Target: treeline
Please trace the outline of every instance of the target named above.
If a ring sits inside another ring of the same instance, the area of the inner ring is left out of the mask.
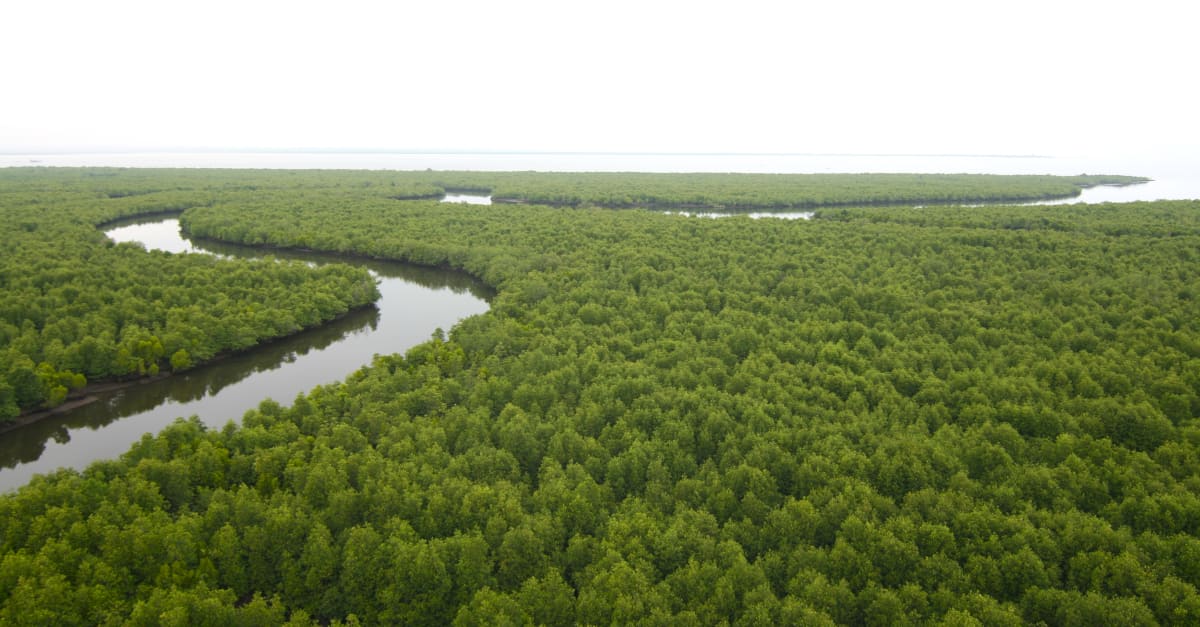
[[[383,356],[339,385],[321,387],[286,408],[271,400],[219,432],[188,421],[145,439],[120,459],[45,477],[0,501],[0,622],[81,623],[179,621],[429,624],[1179,624],[1200,622],[1200,310],[1200,201],[1090,206],[826,210],[812,222],[701,219],[650,212],[520,206],[455,206],[392,200],[370,191],[285,190],[281,186],[261,201],[250,195],[187,209],[180,220],[194,234],[256,244],[317,248],[463,268],[500,288],[491,309],[401,356]]]
[[[101,198],[126,198],[154,195],[159,204],[166,193],[187,192],[188,206],[199,204],[216,195],[241,192],[265,192],[273,189],[300,190],[319,190],[327,197],[336,197],[339,193],[369,194],[385,197],[438,197],[444,193],[443,188],[434,183],[437,177],[431,172],[408,172],[337,170],[194,169],[174,168],[62,168],[31,167],[27,168],[7,168],[0,172],[0,180],[19,183],[22,190],[40,193],[85,192]]]
[[[678,208],[709,208],[725,210],[779,210],[828,206],[960,203],[1035,200],[1076,197],[1083,188],[1099,185],[1127,185],[1148,182],[1147,177],[1108,175],[1053,176],[1049,175],[929,174],[758,174],[732,173],[609,173],[309,170],[215,170],[85,168],[28,168],[9,170],[9,175],[20,175],[28,189],[53,192],[66,185],[88,189],[109,198],[131,198],[150,195],[160,204],[167,198],[177,198],[186,206],[250,196],[260,199],[277,191],[317,190],[327,203],[354,202],[365,197],[399,200],[437,199],[448,191],[490,194],[497,202],[538,203],[563,206]]]
[[[1097,185],[1127,185],[1148,181],[1144,177],[1083,175],[1077,176],[956,174],[743,174],[715,173],[671,174],[632,173],[477,173],[470,176],[447,172],[440,180],[465,185],[472,181],[494,181],[489,186],[495,202],[530,202],[572,206],[637,207],[659,208],[694,207],[727,210],[793,209],[860,204],[969,203],[1067,198],[1079,195],[1081,189]]]
[[[135,245],[114,245],[95,226],[122,216],[178,211],[215,200],[212,192],[179,190],[189,181],[139,172],[130,177],[84,176],[72,169],[55,175],[37,171],[0,171],[0,314],[0,424],[25,412],[61,404],[70,392],[93,382],[132,378],[189,368],[223,353],[249,348],[267,339],[294,333],[375,301],[378,294],[369,273],[343,265],[312,269],[301,263],[223,261],[208,255],[175,255],[146,251]]]

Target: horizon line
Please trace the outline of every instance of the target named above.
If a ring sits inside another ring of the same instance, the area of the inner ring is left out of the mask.
[[[1053,159],[1054,155],[987,153],[848,152],[735,151],[678,151],[660,150],[624,151],[477,149],[429,149],[407,148],[403,149],[333,148],[199,148],[176,147],[151,149],[133,148],[15,151],[0,149],[0,155],[10,156],[39,155],[146,154],[322,154],[345,155],[363,154],[420,155],[549,155],[608,156],[705,156],[812,157],[946,157],[969,158],[1022,158]]]

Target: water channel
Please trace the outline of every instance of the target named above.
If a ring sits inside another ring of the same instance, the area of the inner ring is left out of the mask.
[[[183,373],[105,393],[93,402],[0,435],[0,493],[25,485],[33,475],[65,467],[82,469],[96,459],[115,458],[129,449],[145,432],[158,432],[178,417],[198,416],[210,428],[220,428],[269,397],[288,405],[296,396],[322,384],[339,381],[372,360],[373,355],[401,352],[430,338],[437,328],[448,330],[460,319],[486,311],[491,294],[487,287],[463,274],[396,263],[348,259],[316,253],[280,252],[274,256],[319,264],[334,262],[354,263],[368,268],[377,279],[381,296],[375,307],[361,310],[328,324]],[[208,241],[192,241],[180,236],[178,219],[157,217],[111,225],[105,233],[116,242],[141,242],[146,248],[243,258],[263,257],[263,250]]]
[[[379,281],[381,296],[376,308],[360,311],[324,326],[188,372],[109,393],[90,404],[0,435],[0,493],[24,485],[34,474],[50,472],[60,467],[81,469],[94,460],[118,456],[145,433],[159,431],[176,418],[196,415],[210,427],[219,428],[268,397],[285,404],[318,385],[338,381],[369,362],[373,355],[400,352],[428,339],[437,328],[448,329],[464,317],[487,311],[488,288],[462,274],[387,262],[352,260],[370,269]],[[199,253],[241,258],[262,257],[262,250],[210,241],[195,242],[180,235],[178,220],[158,217],[112,225],[105,233],[116,242],[139,242],[148,247],[175,253]],[[1136,199],[1143,185],[1121,187],[1101,186],[1084,189],[1079,197],[1034,202],[1029,204],[1061,204],[1079,202],[1103,202]],[[744,215],[755,218],[811,219],[811,211],[737,213],[680,211],[681,215],[714,218]],[[316,263],[344,262],[349,260],[327,255],[278,251],[274,256]],[[465,193],[446,194],[444,202],[491,205],[491,196]]]
[[[1155,197],[1147,192],[1148,182],[1129,185],[1100,185],[1084,188],[1078,196],[1030,201],[1002,201],[983,203],[971,203],[966,206],[1007,205],[1059,205],[1079,203],[1125,202],[1151,199]],[[754,219],[766,218],[792,220],[808,220],[813,218],[815,211],[773,211],[731,212],[702,209],[698,210],[663,210],[664,213],[691,217],[718,218],[744,216]],[[488,205],[492,204],[491,196],[466,193],[449,193],[443,198],[443,202],[449,202]],[[896,206],[909,206],[899,202]]]

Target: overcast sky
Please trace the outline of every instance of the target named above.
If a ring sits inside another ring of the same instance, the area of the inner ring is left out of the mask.
[[[1194,36],[1199,10],[1190,2],[961,1],[753,2],[556,1],[284,2],[246,0],[13,0],[0,6],[0,56],[4,69],[0,94],[0,153],[76,149],[326,149],[1043,154],[1193,149],[1200,145]]]

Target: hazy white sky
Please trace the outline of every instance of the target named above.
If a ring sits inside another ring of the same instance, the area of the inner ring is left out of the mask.
[[[204,0],[13,0],[0,6],[0,57],[4,67],[0,100],[0,152],[73,149],[292,148],[603,151],[668,151],[1070,154],[1200,147],[1194,31],[1199,11],[1191,2],[1024,1],[657,2],[653,0],[549,2],[425,0],[418,2]]]

